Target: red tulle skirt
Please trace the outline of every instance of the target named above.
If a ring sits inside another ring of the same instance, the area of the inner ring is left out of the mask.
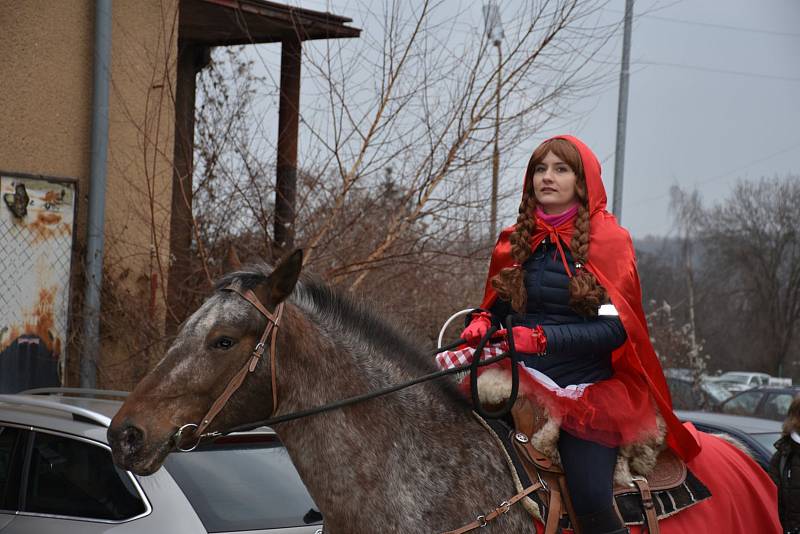
[[[551,418],[555,417],[561,421],[560,426],[574,436],[610,447],[622,446],[649,440],[658,435],[656,408],[644,378],[631,370],[616,368],[613,378],[589,384],[572,385],[562,388],[545,375],[520,363],[519,382],[519,393],[537,402],[545,408]],[[442,353],[436,357],[437,365],[443,369],[469,363],[474,358],[474,349],[468,347],[461,350]],[[481,374],[493,369],[504,369],[511,381],[509,358],[479,369]],[[481,359],[485,359],[501,354],[503,346],[496,345],[485,348]],[[465,388],[469,388],[469,379],[464,379]]]

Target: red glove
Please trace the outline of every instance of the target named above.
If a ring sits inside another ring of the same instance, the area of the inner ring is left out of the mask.
[[[462,332],[460,336],[469,345],[475,347],[478,343],[486,334],[491,326],[490,313],[485,312],[474,313],[470,323]]]
[[[543,330],[540,325],[533,328],[518,326],[513,328],[514,347],[517,352],[520,352],[543,355],[546,351],[546,346],[547,340]]]

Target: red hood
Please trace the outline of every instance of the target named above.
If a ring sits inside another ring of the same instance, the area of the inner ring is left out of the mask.
[[[580,155],[586,180],[588,193],[588,202],[591,216],[597,212],[605,210],[607,205],[607,198],[605,188],[601,176],[601,166],[599,161],[593,151],[581,141],[575,137],[567,135],[561,135],[553,138],[566,140],[576,147]]]

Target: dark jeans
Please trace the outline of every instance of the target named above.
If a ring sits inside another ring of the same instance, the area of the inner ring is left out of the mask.
[[[612,506],[613,498],[613,476],[617,458],[618,448],[611,448],[592,442],[580,439],[562,430],[560,436],[558,445],[570,495],[576,514],[580,516],[605,510]]]

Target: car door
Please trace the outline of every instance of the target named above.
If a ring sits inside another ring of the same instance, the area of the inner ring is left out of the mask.
[[[735,415],[754,416],[758,407],[760,401],[764,393],[757,391],[745,391],[734,396],[722,403],[719,410],[724,413]]]
[[[96,534],[114,532],[135,532],[130,521],[150,513],[150,507],[137,484],[130,475],[114,466],[108,448],[90,440],[48,431],[37,431],[28,433],[23,450],[22,474],[16,497],[16,517],[0,531],[4,534],[54,533],[73,534]]]
[[[20,458],[23,454],[22,444],[27,436],[26,429],[5,425],[0,425],[0,532],[7,532],[7,527],[15,520],[16,516],[22,466]]]
[[[790,405],[794,397],[793,393],[789,392],[774,392],[766,395],[764,401],[760,407],[757,415],[764,418],[780,421],[784,420],[787,414]]]

